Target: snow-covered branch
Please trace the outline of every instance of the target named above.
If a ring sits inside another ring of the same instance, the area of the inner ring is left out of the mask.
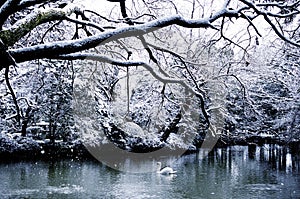
[[[245,18],[253,27],[255,25],[250,22],[252,19],[242,12],[246,9],[252,9],[259,15],[263,15],[265,19],[271,26],[280,38],[296,46],[300,46],[299,43],[292,41],[281,32],[271,20],[267,12],[261,11],[253,2],[246,0],[241,0],[246,6],[240,9],[229,9],[226,7],[231,1],[227,1],[219,11],[207,18],[193,19],[187,19],[179,15],[165,17],[145,23],[141,25],[137,25],[126,27],[122,27],[109,31],[81,39],[65,41],[59,41],[47,44],[42,44],[24,48],[10,50],[10,52],[17,62],[21,62],[34,59],[49,58],[61,55],[79,52],[88,49],[93,48],[101,44],[107,43],[107,42],[121,38],[143,35],[168,26],[177,25],[186,28],[212,28],[218,30],[217,26],[220,24],[213,25],[217,20],[226,18],[237,17]],[[4,43],[10,46],[35,27],[40,24],[51,21],[61,19],[66,19],[72,22],[96,28],[99,30],[104,31],[101,27],[95,23],[91,22],[66,18],[69,13],[61,9],[49,9],[51,10],[40,11],[25,18],[9,29],[0,32],[0,37]]]
[[[74,53],[72,54],[59,56],[57,57],[58,59],[77,60],[90,60],[97,61],[114,65],[125,67],[138,66],[142,66],[147,70],[158,80],[164,83],[168,83],[179,84],[185,87],[189,87],[184,81],[183,79],[178,79],[166,77],[164,77],[158,74],[153,68],[153,67],[145,62],[141,61],[127,61],[117,60],[106,56],[94,54],[86,53]]]
[[[296,42],[292,40],[286,36],[284,34],[280,29],[281,29],[281,27],[277,27],[272,21],[270,17],[276,17],[280,18],[289,17],[292,15],[297,14],[299,14],[299,10],[291,12],[288,14],[274,14],[259,8],[256,4],[251,1],[247,0],[239,0],[250,8],[253,9],[256,14],[263,16],[265,20],[271,27],[278,37],[287,42],[295,46],[300,47],[300,43]],[[278,3],[277,5],[278,7],[282,6],[282,5]],[[298,4],[293,4],[294,6],[298,6]],[[261,7],[261,4],[260,5]]]
[[[210,18],[201,19],[195,20],[190,20],[186,19],[179,15],[176,15],[162,18],[145,23],[145,24],[119,28],[115,30],[109,31],[102,33],[89,37],[81,39],[65,41],[59,41],[47,44],[36,45],[29,47],[10,50],[10,52],[17,62],[21,62],[31,60],[34,58],[36,59],[45,58],[49,58],[60,55],[73,53],[92,48],[105,43],[122,38],[130,37],[139,35],[143,35],[165,27],[172,25],[178,25],[183,27],[192,28],[207,28],[212,27],[211,23],[219,18],[223,16],[232,15],[229,13],[236,14],[233,12],[224,10],[216,15]]]
[[[2,27],[5,22],[9,17],[11,15],[15,13],[31,6],[38,5],[43,3],[58,2],[62,0],[2,0],[0,3],[0,27]]]
[[[64,9],[55,8],[49,9],[39,9],[35,11],[31,14],[20,20],[10,28],[5,30],[0,31],[0,38],[6,45],[7,46],[11,46],[13,45],[24,36],[32,30],[41,24],[57,20],[61,20],[65,19],[65,17],[71,14],[75,11],[79,9],[76,6],[68,7]]]

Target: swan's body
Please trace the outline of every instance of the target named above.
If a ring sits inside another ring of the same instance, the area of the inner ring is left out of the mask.
[[[158,162],[157,165],[157,173],[165,175],[168,175],[177,173],[177,171],[174,171],[171,167],[167,167],[161,168],[161,162]]]

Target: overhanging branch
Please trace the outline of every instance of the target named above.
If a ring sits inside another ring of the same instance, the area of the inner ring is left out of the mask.
[[[112,41],[114,41],[120,38],[130,37],[139,35],[143,35],[165,27],[172,25],[178,25],[183,27],[194,28],[206,28],[211,27],[210,19],[189,20],[185,19],[179,15],[174,15],[176,16],[167,17],[156,20],[140,25],[133,26],[120,28],[115,30],[109,31],[102,33],[89,37],[81,39],[65,41],[60,41],[54,42],[47,44],[42,44],[24,48],[14,49],[10,50],[11,55],[15,58],[16,62],[22,62],[32,60],[32,59],[49,58],[60,55],[73,53],[96,47],[96,46]]]
[[[58,2],[62,0],[1,0],[0,7],[0,27],[4,26],[3,25],[10,15],[17,12],[29,7],[32,6],[44,3],[54,2]],[[1,31],[1,28],[0,29]]]
[[[38,26],[45,23],[52,21],[67,19],[65,18],[79,8],[73,7],[72,8],[64,9],[60,9],[56,8],[43,10],[42,9],[38,10],[19,21],[10,28],[9,29],[0,31],[0,37],[6,46],[12,46],[19,40],[32,30]]]
[[[241,9],[233,10],[228,9],[224,6],[222,9],[214,14],[210,18],[192,19],[186,19],[179,15],[165,17],[138,25],[126,27],[122,27],[114,30],[108,31],[92,36],[85,38],[74,40],[53,42],[48,44],[42,44],[24,48],[14,49],[10,50],[11,55],[15,58],[16,62],[20,62],[27,61],[34,59],[46,58],[50,58],[61,55],[79,52],[84,50],[93,48],[111,41],[114,41],[120,38],[132,37],[133,36],[143,35],[168,26],[175,25],[187,28],[208,28],[217,29],[211,24],[214,22],[225,17],[243,17],[241,14]],[[297,46],[300,46],[299,43],[294,42],[282,35],[276,27],[265,14],[265,19],[272,27],[278,36],[284,40]],[[262,15],[266,13],[264,13],[258,10],[252,2],[245,0],[239,0],[242,2],[249,8],[251,8],[260,15]],[[96,27],[96,24],[80,21],[88,25]]]

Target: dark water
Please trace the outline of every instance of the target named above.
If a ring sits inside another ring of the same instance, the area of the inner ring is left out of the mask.
[[[177,175],[169,176],[163,176],[155,173],[129,173],[117,171],[105,166],[98,162],[94,161],[63,160],[54,162],[44,162],[46,161],[30,162],[0,163],[0,198],[58,198],[128,198],[132,199],[137,198],[161,198],[165,199],[184,198],[188,199],[211,198],[288,198],[300,198],[300,162],[299,155],[290,155],[289,150],[276,146],[272,146],[266,145],[262,147],[249,147],[236,146],[216,150],[206,157],[206,151],[201,151],[197,154],[186,155],[178,159],[172,163],[172,167],[178,171]],[[139,168],[130,160],[126,160],[126,165],[132,168]],[[153,161],[142,162],[150,167],[154,167],[157,162]],[[169,158],[170,163],[175,158]]]

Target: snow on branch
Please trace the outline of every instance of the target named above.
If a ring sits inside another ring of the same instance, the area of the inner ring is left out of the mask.
[[[97,61],[105,63],[110,63],[108,64],[115,65],[124,67],[137,66],[142,66],[146,69],[158,80],[164,83],[171,83],[180,84],[185,87],[189,87],[186,83],[183,84],[184,80],[182,79],[178,79],[166,77],[163,77],[156,72],[150,65],[145,62],[141,61],[126,61],[118,60],[105,56],[96,54],[84,53],[74,53],[72,54],[66,55],[62,55],[57,57],[58,59],[75,60],[79,60],[77,59],[84,60],[90,60]]]
[[[292,40],[286,36],[284,34],[281,30],[281,27],[278,27],[272,22],[271,17],[285,18],[295,14],[299,14],[299,10],[290,12],[291,13],[285,14],[274,14],[258,8],[264,4],[259,4],[257,5],[254,3],[248,0],[239,0],[243,3],[250,8],[253,9],[256,14],[259,15],[263,16],[265,20],[271,27],[278,37],[287,42],[297,47],[300,47],[300,43],[298,43]],[[279,3],[277,3],[278,8],[279,7],[285,6],[293,6],[291,5],[283,5]],[[299,6],[298,3],[296,3],[292,5],[298,7]],[[275,7],[274,3],[271,5]]]
[[[29,7],[32,6],[48,2],[58,2],[62,0],[1,0],[0,3],[0,27],[2,27],[4,23],[8,18],[11,15],[21,10]]]
[[[33,5],[45,2],[48,2],[50,0],[21,0],[19,5],[28,5],[26,6],[30,5]],[[54,0],[54,2],[57,1],[59,0]],[[53,3],[53,0],[52,1]]]
[[[35,10],[32,14],[28,15],[24,18],[20,20],[10,28],[5,30],[0,31],[0,38],[4,42],[6,46],[11,46],[13,45],[20,39],[32,30],[39,25],[52,21],[60,20],[64,19],[69,15],[77,11],[79,8],[73,5],[74,6],[68,6],[63,9],[56,8],[46,9],[39,9]]]
[[[295,7],[299,5],[300,5],[300,1],[297,1],[293,3],[288,4],[290,3],[286,2],[271,2],[261,3],[257,3],[256,6],[264,7],[268,7],[266,6],[270,7],[272,6],[273,7],[277,7],[282,9],[285,8],[290,8]]]
[[[89,37],[74,40],[51,42],[53,43],[35,45],[30,47],[9,50],[11,54],[15,59],[17,63],[34,59],[47,58],[51,58],[56,56],[79,52],[85,50],[90,49],[102,44],[122,38],[137,36],[146,34],[165,27],[173,25],[176,25],[187,28],[211,28],[220,31],[217,27],[218,23],[214,26],[214,22],[233,17],[246,19],[253,27],[255,25],[249,22],[253,19],[242,12],[252,9],[256,15],[262,15],[271,26],[280,38],[296,46],[300,46],[300,44],[291,40],[282,33],[271,20],[266,12],[260,10],[252,1],[244,0],[239,0],[246,5],[236,10],[225,7],[229,4],[228,0],[221,9],[210,17],[197,19],[186,19],[179,15],[175,15],[161,18],[143,24],[126,27],[122,27],[94,35]],[[40,23],[59,18],[64,18],[75,23],[87,25],[101,30],[101,27],[94,23],[67,18],[65,17],[67,12],[63,12],[59,9],[52,9],[47,12],[49,14],[43,15],[43,20],[32,19],[33,24],[32,27],[36,26],[36,23]],[[11,42],[17,39],[11,39],[7,36],[6,42]],[[22,34],[26,32],[25,28],[16,28],[21,30]],[[20,36],[9,36],[12,37],[21,37]],[[39,15],[35,15],[36,18]],[[1,31],[0,33],[0,39],[1,37]]]
[[[124,27],[102,33],[89,37],[81,39],[65,41],[60,41],[54,42],[47,44],[42,44],[29,47],[10,50],[10,52],[17,62],[22,62],[34,59],[45,58],[49,58],[60,55],[73,53],[92,48],[110,41],[116,40],[120,38],[130,37],[139,35],[143,35],[168,26],[173,25],[178,25],[183,27],[192,28],[206,28],[213,27],[210,23],[223,16],[232,13],[224,10],[220,13],[219,13],[211,18],[200,19],[196,20],[191,20],[185,19],[179,15],[170,16],[151,21],[141,25],[137,25],[128,27]]]

